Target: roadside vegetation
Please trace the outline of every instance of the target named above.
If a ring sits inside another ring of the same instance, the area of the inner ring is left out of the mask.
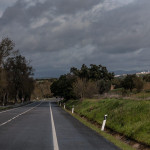
[[[84,117],[84,119],[82,115],[81,117],[77,112],[72,114],[70,109],[69,111],[68,109],[72,107],[67,106],[67,109],[64,110],[67,111],[69,113],[78,120],[86,126],[90,128],[95,131],[108,140],[114,144],[119,148],[123,150],[135,150],[134,146],[132,146],[124,142],[125,141],[118,140],[119,136],[117,135],[114,139],[114,135],[110,134],[111,133],[101,131],[99,125],[95,125],[92,121],[91,123],[87,118]]]
[[[79,116],[87,119],[92,123],[101,125],[105,114],[108,114],[107,127],[111,130],[116,132],[136,141],[150,146],[150,118],[149,120],[150,112],[150,74],[145,75],[141,76],[137,76],[136,74],[128,75],[120,77],[114,77],[114,74],[108,71],[107,68],[101,65],[95,65],[91,64],[88,68],[84,63],[80,69],[72,67],[69,74],[63,75],[51,85],[51,90],[54,96],[64,99],[63,103],[66,103],[66,108],[71,109],[75,105],[75,111]]]
[[[121,77],[114,77],[114,73],[109,72],[106,67],[105,67],[101,65],[97,65],[91,64],[89,68],[84,63],[80,69],[73,67],[70,69],[70,73],[60,76],[60,78],[54,81],[50,88],[54,96],[62,97],[67,100],[73,99],[77,99],[92,98],[113,97],[126,98],[133,99],[131,98],[140,99],[146,99],[150,98],[150,74],[141,76],[137,76],[136,74],[123,76]]]
[[[1,42],[0,43],[0,105],[2,105],[4,106],[8,104],[13,104],[19,102],[29,101],[31,99],[31,95],[34,89],[34,80],[32,76],[33,76],[33,69],[29,61],[25,60],[27,59],[19,53],[19,50],[15,50],[15,43],[9,38],[3,38]]]
[[[57,96],[65,98],[66,100],[73,99],[78,99],[91,98],[95,95],[100,94],[102,94],[109,91],[111,87],[111,83],[113,78],[114,78],[114,74],[109,72],[108,72],[107,68],[101,65],[97,65],[91,64],[90,67],[87,67],[84,63],[81,68],[82,69],[78,69],[74,67],[73,66],[70,70],[70,73],[65,75],[60,76],[60,78],[54,82],[53,83],[51,86],[51,90],[55,97],[56,96]]]
[[[47,98],[51,98],[53,97],[53,93],[51,92],[50,87],[55,80],[57,79],[53,78],[50,78],[52,79],[36,79],[35,82],[34,89],[32,93],[31,98],[35,100],[35,99],[38,100],[44,99]]]
[[[146,100],[140,101],[131,100],[115,99],[103,99],[99,100],[95,99],[86,99],[82,101],[75,100],[71,100],[66,103],[66,109],[67,107],[70,111],[71,110],[73,105],[75,106],[75,112],[81,116],[86,118],[90,121],[94,123],[102,124],[104,117],[105,114],[109,115],[108,116],[107,123],[107,127],[130,138],[142,143],[149,145],[150,145],[150,118],[149,120],[150,112],[150,101],[144,101]]]

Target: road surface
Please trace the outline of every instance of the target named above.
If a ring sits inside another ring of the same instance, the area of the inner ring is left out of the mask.
[[[57,105],[54,101],[41,101],[39,102],[35,102],[31,104],[25,106],[10,110],[2,112],[0,112],[0,150],[118,150],[118,148],[108,141],[81,123],[59,107]]]

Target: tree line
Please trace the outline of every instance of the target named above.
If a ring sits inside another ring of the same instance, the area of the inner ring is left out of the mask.
[[[60,78],[53,82],[53,83],[50,88],[51,88],[51,92],[56,96],[65,98],[66,100],[73,99],[80,99],[97,97],[97,96],[102,95],[109,92],[112,86],[115,89],[121,89],[123,95],[129,93],[135,92],[137,93],[141,92],[144,88],[145,83],[150,82],[150,75],[138,76],[135,74],[127,75],[123,77],[116,77],[115,78],[114,73],[109,72],[105,66],[92,64],[88,67],[84,64],[83,64],[80,69],[73,67],[70,69],[70,73],[60,76]]]
[[[149,74],[141,76],[137,76],[136,74],[129,74],[124,77],[122,78],[115,78],[112,83],[114,85],[116,89],[119,88],[123,88],[123,92],[127,93],[125,92],[128,92],[126,91],[133,92],[133,90],[137,92],[138,93],[142,91],[144,87],[144,83],[149,82],[150,82],[150,76]]]
[[[0,43],[0,103],[4,105],[6,105],[7,104],[9,100],[14,100],[15,103],[19,101],[25,101],[30,100],[31,95],[34,89],[34,80],[32,76],[33,76],[33,69],[29,61],[25,60],[27,59],[19,53],[19,50],[15,50],[15,44],[10,38],[6,37],[7,38],[3,38]]]
[[[97,94],[102,94],[109,91],[111,86],[111,83],[114,78],[114,73],[109,72],[105,66],[99,65],[91,64],[88,68],[84,63],[80,69],[73,67],[70,69],[70,73],[60,76],[60,78],[51,85],[51,90],[55,97],[56,96],[57,96],[65,98],[66,100],[73,99],[77,99],[90,98]]]

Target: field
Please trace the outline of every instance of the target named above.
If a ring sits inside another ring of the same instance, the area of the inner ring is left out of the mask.
[[[108,116],[107,123],[107,127],[126,136],[139,142],[141,142],[145,144],[150,145],[150,101],[146,100],[135,100],[115,99],[104,99],[100,100],[92,99],[86,99],[82,101],[72,100],[71,100],[66,103],[66,108],[71,109],[74,104],[75,108],[75,112],[81,116],[85,117],[91,121],[96,122],[100,124],[102,124],[103,119],[105,114],[109,115]]]
[[[127,99],[142,100],[150,100],[150,90],[144,90],[138,93],[134,90],[132,91],[134,92],[127,91],[124,93],[122,88],[118,89],[115,89],[106,94],[106,97],[112,97],[110,98],[115,97],[123,99]]]

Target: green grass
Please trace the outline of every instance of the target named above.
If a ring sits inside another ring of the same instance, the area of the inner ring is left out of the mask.
[[[0,111],[7,110],[7,109],[11,109],[13,107],[3,107],[1,108],[0,106]]]
[[[102,132],[98,127],[93,124],[82,118],[78,115],[77,114],[73,114],[69,111],[65,109],[67,112],[68,112],[78,120],[86,126],[90,128],[95,131],[108,140],[114,144],[118,147],[123,150],[136,150],[127,144],[115,138],[113,138],[115,137],[105,132]]]
[[[114,89],[109,92],[109,93],[114,94],[122,95],[122,92],[123,88],[117,88],[119,89]]]
[[[107,125],[107,126],[115,131],[123,134],[139,142],[146,143],[144,144],[150,145],[150,101],[146,101],[124,100],[113,99],[95,100],[88,100],[78,101],[71,100],[66,103],[66,108],[71,109],[72,105],[75,105],[75,112],[81,116],[84,116],[90,120],[98,123],[101,124],[103,120],[105,114],[108,114]]]
[[[121,88],[117,89],[115,89],[109,92],[109,94],[113,94],[124,97],[125,96],[130,97],[132,99],[142,99],[140,100],[150,99],[150,91],[149,90],[145,90],[138,93],[137,92],[135,89],[131,92],[129,91],[130,90],[126,91],[126,95],[123,96],[122,93],[123,95],[122,91],[123,93],[123,89]]]
[[[148,92],[142,91],[144,92],[137,93],[132,95],[131,97],[135,98],[144,99],[150,98],[150,92]]]

